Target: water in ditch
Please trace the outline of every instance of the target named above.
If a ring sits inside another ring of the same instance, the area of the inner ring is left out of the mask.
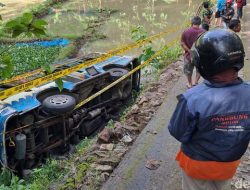
[[[54,36],[58,36],[62,35],[70,37],[80,36],[87,27],[85,22],[83,22],[86,18],[89,19],[94,16],[93,12],[96,8],[103,9],[113,9],[117,10],[117,13],[113,14],[110,19],[105,22],[98,30],[98,32],[102,33],[108,37],[105,39],[87,43],[80,51],[80,55],[92,52],[104,52],[118,46],[131,42],[131,31],[132,27],[140,25],[143,26],[149,35],[153,35],[170,28],[183,25],[185,21],[189,19],[200,2],[199,0],[70,0],[54,9],[54,14],[50,15],[45,18],[49,24],[49,32],[53,33]],[[0,13],[5,20],[16,16],[23,11],[36,3],[41,3],[45,0],[22,0],[17,3],[13,0],[4,0],[0,2],[6,5],[0,8]],[[154,44],[157,48],[165,44],[168,40],[172,39],[180,34],[181,30],[180,31],[172,33],[161,39],[157,40]]]
[[[104,34],[108,38],[89,42],[82,47],[78,55],[83,55],[92,52],[105,52],[111,49],[131,42],[131,29],[134,27],[139,25],[143,27],[149,35],[153,35],[170,28],[182,26],[194,13],[194,9],[200,4],[200,0],[123,0],[70,0],[57,10],[57,9],[54,10],[54,14],[47,16],[46,19],[49,23],[49,32],[56,36],[60,36],[60,35],[72,37],[81,36],[84,30],[87,28],[85,19],[90,19],[95,16],[94,11],[96,8],[103,9],[117,10],[116,14],[112,14],[111,18],[106,21],[100,27],[96,28],[97,32]],[[164,45],[168,41],[180,35],[182,29],[177,32],[173,32],[164,38],[155,41],[154,46],[158,48]],[[133,54],[137,51],[134,50],[128,54]]]
[[[104,52],[118,46],[131,42],[131,28],[139,25],[143,26],[149,35],[156,34],[160,32],[174,27],[183,25],[185,21],[189,20],[190,16],[194,13],[194,9],[196,9],[200,1],[194,0],[129,0],[106,0],[86,1],[88,0],[82,1],[77,1],[72,2],[71,6],[82,7],[86,9],[94,7],[103,8],[108,8],[118,10],[118,12],[114,15],[100,27],[100,32],[104,33],[107,37],[106,39],[93,42],[87,44],[81,49],[80,54],[84,54],[90,52],[97,51]],[[153,45],[157,48],[164,45],[168,41],[180,35],[182,30],[172,33],[161,39],[156,41]],[[135,52],[129,52],[132,54]]]

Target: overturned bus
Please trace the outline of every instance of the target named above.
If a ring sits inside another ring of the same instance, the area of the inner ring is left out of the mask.
[[[16,171],[21,175],[24,169],[29,169],[34,167],[52,153],[64,153],[68,151],[70,144],[77,144],[79,140],[97,131],[105,125],[109,119],[115,116],[118,110],[131,95],[132,90],[139,90],[140,80],[140,70],[135,72],[127,78],[81,107],[75,109],[76,105],[90,96],[94,94],[124,75],[139,65],[137,59],[129,56],[114,56],[104,61],[96,64],[87,68],[84,68],[63,77],[64,89],[60,92],[54,81],[36,87],[24,92],[11,96],[0,102],[0,158],[1,164]],[[68,68],[88,60],[94,59],[97,55],[91,55],[75,60],[69,65],[56,68],[58,70]],[[1,84],[0,92],[10,87],[6,84]]]

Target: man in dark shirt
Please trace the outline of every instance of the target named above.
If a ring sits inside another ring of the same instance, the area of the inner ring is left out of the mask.
[[[224,23],[222,24],[224,24],[224,28],[228,28],[228,25],[231,19],[233,18],[234,14],[234,8],[232,6],[232,0],[227,0],[225,9],[223,9],[222,14],[221,16]]]
[[[201,22],[201,18],[197,16],[194,16],[191,22],[192,26],[184,31],[181,38],[181,45],[185,52],[184,55],[184,73],[186,76],[188,81],[187,86],[189,88],[190,88],[194,85],[197,85],[200,77],[200,75],[196,69],[196,75],[194,83],[192,81],[192,75],[194,67],[193,63],[191,62],[190,51],[191,48],[193,44],[199,36],[201,34],[205,32],[205,30],[201,28],[200,29]]]

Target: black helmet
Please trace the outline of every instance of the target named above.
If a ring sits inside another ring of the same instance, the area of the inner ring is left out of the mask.
[[[191,49],[191,57],[192,61],[202,76],[207,79],[216,74],[231,68],[235,68],[238,72],[244,65],[244,58],[245,54],[243,45],[241,39],[235,33],[225,29],[215,29],[217,30],[212,30],[205,33],[201,35],[193,45]]]

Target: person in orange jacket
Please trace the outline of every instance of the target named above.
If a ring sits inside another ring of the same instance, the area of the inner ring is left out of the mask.
[[[244,82],[238,75],[238,71],[243,68],[245,54],[243,45],[241,40],[237,34],[229,30],[221,29],[207,31],[199,37],[191,49],[191,57],[192,61],[204,79],[204,82],[188,90],[183,94],[178,96],[178,103],[168,126],[171,135],[181,142],[181,147],[176,157],[182,172],[182,190],[231,190],[231,180],[235,173],[241,158],[247,149],[250,138],[250,103],[249,99],[250,91],[250,83]]]

